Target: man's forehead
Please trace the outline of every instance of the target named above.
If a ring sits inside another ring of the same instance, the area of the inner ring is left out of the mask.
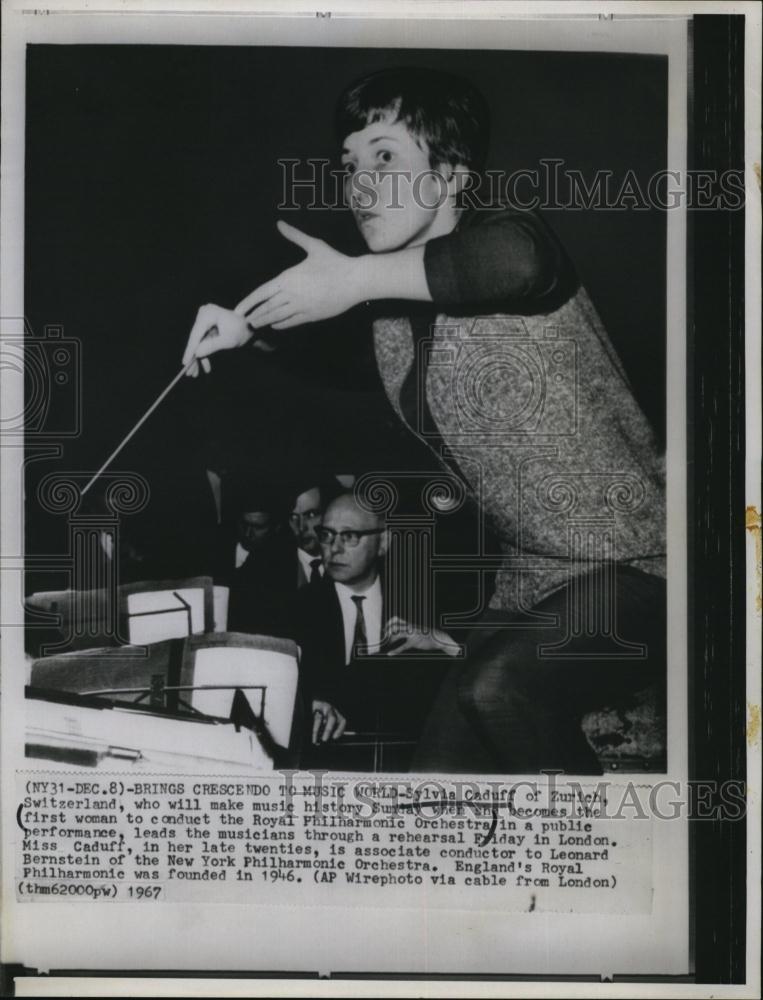
[[[308,488],[299,494],[295,500],[294,509],[311,506],[315,504],[320,504],[320,486],[314,486]]]
[[[339,530],[377,527],[380,522],[376,515],[359,507],[350,501],[342,501],[331,505],[324,516],[323,521],[324,527],[329,527],[335,530]]]
[[[250,511],[241,513],[241,517],[244,521],[251,522],[264,522],[270,520],[270,514],[266,511]]]

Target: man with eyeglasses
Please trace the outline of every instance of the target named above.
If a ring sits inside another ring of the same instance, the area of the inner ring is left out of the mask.
[[[302,589],[297,600],[298,641],[302,649],[303,680],[312,706],[312,744],[320,746],[339,739],[347,728],[368,733],[375,731],[383,712],[386,724],[399,720],[428,686],[421,682],[421,666],[397,664],[385,658],[413,652],[456,656],[460,648],[442,632],[424,633],[396,616],[393,609],[385,607],[382,569],[389,539],[381,516],[360,506],[352,494],[343,493],[329,504],[317,533],[326,574],[320,584]],[[438,679],[437,665],[432,661],[423,669],[432,687]],[[329,756],[315,757],[315,762],[330,766]],[[341,765],[352,769],[349,756],[344,758]]]

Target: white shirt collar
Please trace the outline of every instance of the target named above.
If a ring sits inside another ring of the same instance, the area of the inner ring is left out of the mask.
[[[320,557],[313,555],[311,555],[301,548],[297,547],[297,557],[309,581],[312,573],[312,564],[315,559],[319,559]],[[318,568],[320,575],[323,576],[324,572],[324,565],[323,567],[322,559]]]

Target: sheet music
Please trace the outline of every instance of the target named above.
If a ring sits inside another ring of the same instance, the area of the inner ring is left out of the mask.
[[[180,588],[172,591],[157,591],[141,592],[128,595],[127,602],[129,642],[136,645],[147,644],[172,638],[176,638],[204,631],[204,590],[199,588]]]
[[[193,684],[200,687],[217,685],[240,686],[256,715],[262,715],[276,743],[285,747],[289,742],[297,683],[297,666],[294,658],[278,652],[230,647],[211,647],[197,650],[194,661]],[[207,714],[223,718],[229,718],[234,694],[233,690],[194,690],[189,698],[193,707]],[[253,685],[264,685],[264,692],[251,689]]]

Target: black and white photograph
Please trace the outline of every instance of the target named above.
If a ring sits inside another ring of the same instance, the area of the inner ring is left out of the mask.
[[[472,15],[269,14],[247,5],[234,11],[37,12],[16,4],[4,29],[2,374],[4,887],[8,899],[2,957],[18,995],[38,995],[35,974],[51,970],[299,975],[489,976],[494,995],[517,995],[503,978],[589,977],[620,982],[662,976],[684,985],[723,982],[754,989],[759,923],[738,934],[759,826],[746,785],[760,769],[759,637],[744,644],[745,530],[758,524],[759,415],[748,422],[748,485],[743,448],[745,333],[759,361],[759,231],[753,252],[746,161],[754,148],[732,81],[760,80],[759,41],[751,45],[752,4],[722,14],[604,15],[499,18],[478,3]],[[53,930],[67,912],[77,915],[63,935]],[[755,368],[747,399],[760,398]]]
[[[60,394],[81,392],[81,431],[58,458],[27,462],[26,550],[32,561],[66,546],[66,532],[80,526],[87,580],[72,580],[69,568],[26,573],[32,687],[76,693],[143,687],[170,667],[173,645],[125,670],[124,642],[174,642],[208,627],[184,611],[185,591],[227,588],[227,610],[214,623],[222,633],[292,639],[301,649],[299,694],[288,749],[296,763],[335,770],[599,774],[605,769],[665,771],[666,595],[667,552],[665,491],[666,209],[644,200],[667,195],[667,58],[618,55],[345,50],[269,49],[147,46],[31,47],[27,57],[26,320],[41,331],[41,363],[56,368],[58,351],[80,367]],[[182,364],[187,374],[99,476],[96,471]],[[113,579],[117,617],[97,605]],[[130,603],[147,592],[162,595],[132,616]],[[46,425],[63,416],[71,398],[48,408]],[[45,336],[45,318],[54,314],[62,325]],[[74,505],[61,517],[66,488]],[[78,358],[66,334],[76,329]]]

